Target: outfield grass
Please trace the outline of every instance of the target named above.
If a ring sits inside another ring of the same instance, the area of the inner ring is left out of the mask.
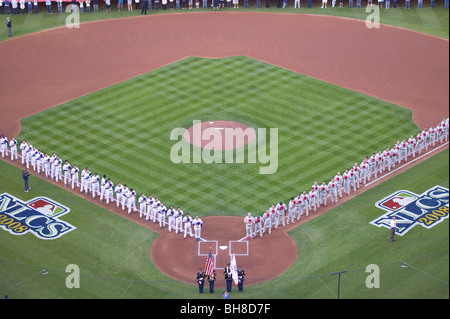
[[[432,10],[426,2],[424,9],[417,9],[415,3],[410,10],[404,10],[402,0],[399,8],[387,10],[383,9],[380,13],[380,23],[409,29],[449,39],[449,16],[448,9],[443,9],[443,3],[437,3],[437,7]],[[253,0],[249,9],[243,8],[243,3],[241,0],[241,8],[237,9],[231,8],[224,8],[221,12],[266,12],[285,13],[308,14],[329,15],[347,17],[356,19],[365,20],[370,13],[366,13],[364,8],[331,8],[331,0],[329,8],[325,10],[320,8],[320,2],[314,3],[312,8],[306,8],[306,1],[302,0],[302,8],[298,9],[293,9],[293,0],[289,0],[289,7],[284,9],[280,8],[276,8],[276,2],[273,1],[270,8],[265,8],[265,1],[259,10]],[[51,28],[64,26],[68,15],[65,13],[61,15],[57,14],[55,5],[53,9],[54,14],[48,16],[45,12],[45,7],[40,8],[40,13],[36,15],[12,15],[14,37]],[[135,10],[131,12],[125,11],[121,12],[117,12],[115,6],[112,13],[105,13],[103,5],[100,5],[100,10],[97,14],[92,12],[89,14],[85,13],[81,14],[80,22],[82,23],[91,21],[134,16],[140,15],[140,11]],[[177,10],[173,11],[167,10],[161,10],[149,12],[149,14],[165,14],[178,13],[189,14],[195,12],[211,11],[213,9],[204,9],[185,10]],[[8,39],[6,27],[0,28],[0,41]]]
[[[429,230],[418,225],[394,243],[388,240],[389,233],[388,229],[371,226],[369,222],[384,213],[373,205],[380,199],[400,189],[405,189],[420,193],[436,185],[449,187],[449,151],[445,150],[426,161],[346,202],[318,217],[290,231],[298,247],[298,259],[285,273],[274,279],[255,285],[247,286],[242,294],[232,292],[231,298],[271,298],[275,299],[304,298],[337,298],[337,276],[328,275],[334,271],[348,270],[341,277],[340,298],[380,298],[384,299],[421,298],[448,298],[449,262],[448,248],[449,228],[448,219]],[[0,193],[6,192],[24,201],[39,196],[47,196],[71,208],[71,212],[62,218],[78,228],[56,240],[44,241],[32,235],[14,236],[0,229],[0,293],[9,295],[11,299],[24,298],[163,298],[221,298],[221,293],[197,295],[197,287],[172,280],[164,275],[150,262],[149,250],[157,234],[149,230],[34,176],[29,180],[33,190],[27,194],[22,191],[21,170],[0,160]],[[70,264],[77,264],[81,270],[80,288],[66,289],[66,266]],[[368,264],[377,264],[380,268],[380,288],[367,289],[364,283],[368,274],[364,271]],[[48,275],[42,275],[42,268],[48,269]],[[400,268],[404,261],[408,263],[408,268]]]
[[[44,152],[57,153],[61,158],[81,167],[88,166],[91,171],[109,176],[116,185],[119,180],[140,193],[159,197],[167,205],[181,206],[184,211],[202,215],[242,215],[250,211],[261,213],[280,200],[284,201],[304,190],[309,191],[314,181],[329,181],[339,170],[343,171],[373,152],[389,147],[418,130],[411,118],[411,110],[385,102],[246,57],[240,56],[222,59],[189,58],[39,113],[22,120],[22,130],[17,140],[25,139]],[[176,128],[189,128],[194,120],[210,121],[229,120],[240,122],[255,128],[278,128],[278,171],[271,175],[259,175],[259,167],[268,165],[259,162],[238,164],[173,163],[170,158],[171,149],[176,142],[170,140],[170,132]]]

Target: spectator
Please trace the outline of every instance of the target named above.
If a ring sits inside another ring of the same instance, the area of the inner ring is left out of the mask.
[[[32,11],[33,7],[33,3],[32,0],[27,0],[27,2],[28,14],[32,14],[33,10]]]
[[[51,4],[51,0],[45,0],[46,5],[47,9],[47,13],[50,14],[52,14]]]
[[[127,0],[127,3],[128,11],[133,11],[132,2],[132,0]]]
[[[98,0],[93,0],[94,12],[98,12]]]
[[[11,3],[13,11],[13,14],[18,14],[18,1],[16,0],[12,0]]]
[[[3,0],[0,0],[0,14],[3,14]]]
[[[140,0],[135,0],[135,6],[136,10],[139,10],[140,8]]]

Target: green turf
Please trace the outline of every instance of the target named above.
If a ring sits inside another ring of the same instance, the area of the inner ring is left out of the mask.
[[[449,39],[449,16],[448,9],[444,9],[443,2],[436,4],[436,8],[431,9],[426,2],[423,9],[417,9],[414,2],[410,10],[404,10],[402,0],[400,5],[397,9],[392,8],[389,10],[383,9],[380,13],[380,23],[384,24],[397,26],[434,35]],[[370,13],[366,13],[364,8],[331,8],[331,0],[328,9],[321,9],[319,1],[313,2],[313,8],[306,8],[306,0],[301,0],[302,8],[298,9],[293,9],[293,0],[289,0],[289,7],[284,9],[280,8],[276,8],[276,2],[272,1],[270,8],[265,8],[265,1],[262,1],[262,8],[258,9],[254,1],[250,1],[250,9],[243,8],[243,0],[239,9],[229,8],[222,9],[223,12],[234,12],[238,11],[247,12],[265,12],[288,13],[329,15],[347,17],[356,19],[365,20]],[[13,33],[14,37],[38,31],[65,25],[68,14],[65,13],[61,15],[57,14],[56,6],[53,6],[54,14],[48,16],[45,12],[45,7],[40,7],[40,13],[36,15],[12,15],[13,29]],[[84,22],[140,15],[140,11],[135,10],[131,12],[126,11],[118,12],[113,4],[113,12],[106,13],[101,2],[99,13],[85,13],[81,14],[80,23]],[[165,14],[178,13],[189,14],[193,12],[210,11],[213,9],[177,10],[172,11],[168,10],[163,10],[153,11],[148,14]],[[0,41],[8,39],[6,27],[0,28]]]
[[[240,56],[222,59],[189,58],[34,115],[22,120],[22,130],[17,140],[24,138],[44,152],[57,153],[61,158],[81,167],[88,166],[91,171],[110,177],[115,184],[119,181],[140,192],[158,197],[167,205],[180,205],[185,212],[197,213],[202,216],[223,214],[242,215],[249,211],[261,213],[273,204],[310,188],[314,181],[328,181],[340,170],[344,170],[371,153],[385,148],[417,131],[416,125],[412,122],[410,110],[341,88],[277,67],[244,57]],[[229,164],[184,163],[176,164],[171,161],[170,152],[176,141],[169,140],[171,131],[176,128],[189,128],[195,120],[209,121],[220,120],[231,120],[243,123],[255,128],[278,128],[278,169],[275,174],[261,175],[258,170],[267,164],[258,163]]]
[[[337,275],[328,275],[334,271],[348,270],[341,277],[340,298],[389,299],[417,298],[422,299],[448,298],[449,242],[449,228],[448,219],[429,230],[418,226],[392,244],[388,239],[389,230],[369,225],[370,221],[383,213],[373,205],[378,200],[400,189],[405,189],[420,193],[437,184],[449,188],[448,149],[384,183],[300,226],[289,232],[298,246],[298,258],[286,272],[278,277],[256,285],[246,286],[244,293],[238,294],[234,288],[231,298],[272,298],[276,299],[303,298],[337,298]],[[221,293],[197,295],[197,287],[175,281],[160,273],[149,260],[149,250],[156,236],[153,232],[34,176],[30,178],[31,192],[24,193],[20,170],[0,160],[0,193],[6,192],[22,200],[28,200],[37,196],[46,196],[71,208],[71,212],[61,218],[78,228],[56,240],[44,241],[30,234],[14,236],[0,229],[0,293],[13,299],[24,298],[42,299],[53,298],[160,298],[184,298],[221,299]],[[365,282],[368,275],[365,271],[368,264],[377,264],[380,269],[380,288],[366,289]],[[80,288],[67,288],[65,283],[68,275],[65,271],[68,264],[78,264],[81,273]],[[406,269],[400,267],[405,262],[409,265]],[[42,274],[44,267],[48,272],[47,276]]]

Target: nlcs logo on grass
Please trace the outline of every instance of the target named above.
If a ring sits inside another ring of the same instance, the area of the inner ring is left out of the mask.
[[[48,240],[57,238],[77,228],[58,218],[70,212],[70,209],[52,200],[45,197],[38,197],[26,202],[22,201],[7,193],[0,194],[0,227],[14,235],[23,235],[30,232],[39,238]]]
[[[375,206],[386,211],[386,213],[378,218],[370,222],[370,224],[380,227],[390,228],[390,223],[393,216],[396,216],[396,223],[397,227],[396,234],[402,236],[415,226],[420,225],[427,229],[431,228],[448,218],[449,214],[449,189],[440,186],[436,186],[419,195],[406,190],[400,190],[384,198],[376,203]]]

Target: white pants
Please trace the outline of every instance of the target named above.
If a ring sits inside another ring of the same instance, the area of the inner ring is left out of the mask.
[[[300,8],[300,0],[295,0],[294,7],[295,8]]]
[[[194,229],[195,233],[195,237],[196,239],[200,239],[201,235],[201,227],[199,226],[195,226]]]
[[[252,224],[247,224],[246,227],[246,234],[247,238],[252,238],[254,236],[253,232],[253,228]]]
[[[186,238],[186,235],[189,234],[191,238],[192,236],[193,238],[191,223],[185,223],[184,228],[184,238]]]

